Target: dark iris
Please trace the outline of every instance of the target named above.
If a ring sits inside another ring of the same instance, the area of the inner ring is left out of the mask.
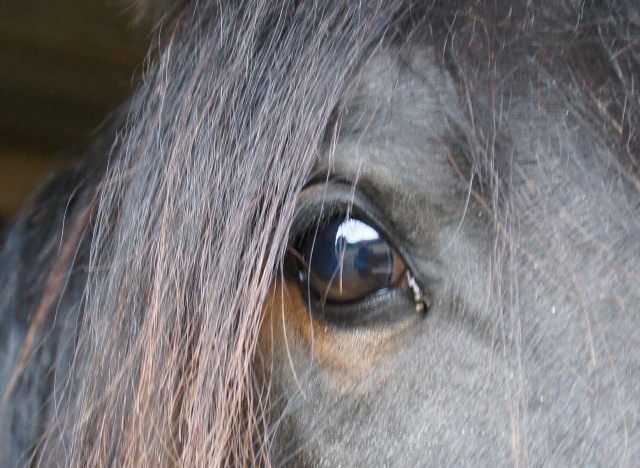
[[[311,288],[325,300],[332,302],[347,302],[356,301],[393,285],[403,270],[402,262],[384,238],[371,226],[358,219],[334,218],[318,227],[316,235],[311,234],[300,244],[300,252],[304,263],[307,267],[308,279]]]

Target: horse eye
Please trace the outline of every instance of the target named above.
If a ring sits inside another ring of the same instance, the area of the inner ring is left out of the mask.
[[[305,270],[306,278],[311,289],[322,298],[323,302],[346,303],[360,300],[370,295],[397,285],[403,277],[406,267],[400,256],[381,235],[376,229],[359,219],[342,217],[331,219],[303,238],[299,246],[299,250]]]

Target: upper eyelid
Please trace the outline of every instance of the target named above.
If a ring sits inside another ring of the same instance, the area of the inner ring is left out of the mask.
[[[328,182],[309,183],[302,191],[294,217],[294,222],[292,226],[290,239],[297,237],[303,231],[318,223],[324,217],[329,217],[341,214],[349,214],[370,224],[382,233],[385,238],[389,241],[390,236],[388,230],[380,226],[378,211],[370,201],[349,183],[342,179],[338,180],[333,179]]]
[[[318,185],[322,183],[328,184],[335,183],[343,184],[353,186],[356,182],[344,174],[333,172],[329,168],[325,167],[319,167],[314,170],[313,174],[307,179],[304,187],[305,189],[308,187]]]
[[[379,188],[376,183],[369,179],[365,173],[361,172],[338,172],[333,168],[323,165],[316,168],[312,174],[307,180],[303,189],[304,190],[308,188],[322,184],[330,185],[334,184],[338,186],[349,187],[351,191],[356,191],[360,193],[369,194],[379,193]]]

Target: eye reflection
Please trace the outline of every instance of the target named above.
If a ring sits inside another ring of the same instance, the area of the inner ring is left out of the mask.
[[[404,271],[404,264],[397,253],[375,229],[361,220],[352,218],[333,218],[319,227],[315,236],[310,235],[301,242],[300,251],[304,263],[307,267],[309,285],[324,300],[334,302],[350,302],[360,300],[367,296],[395,285]]]

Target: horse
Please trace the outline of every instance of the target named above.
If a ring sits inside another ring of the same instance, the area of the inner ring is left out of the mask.
[[[5,236],[0,261],[0,378],[2,394],[0,452],[1,465],[130,466],[573,466],[634,465],[640,458],[640,320],[639,147],[640,7],[635,0],[507,1],[436,0],[160,1],[135,1],[139,13],[156,19],[156,36],[140,88],[90,147],[79,165],[47,182]]]

